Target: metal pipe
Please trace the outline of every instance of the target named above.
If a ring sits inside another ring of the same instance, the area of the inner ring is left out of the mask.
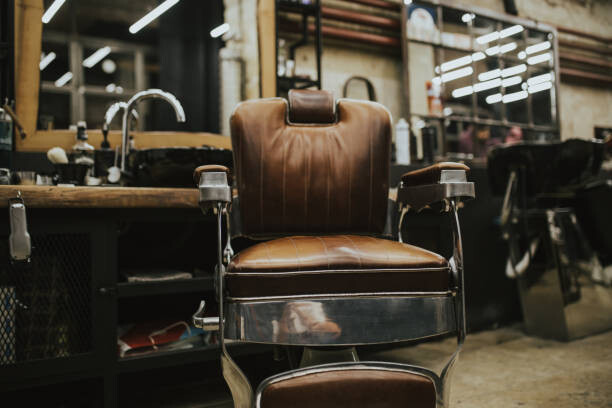
[[[401,25],[399,19],[369,15],[360,12],[352,11],[330,7],[322,6],[321,9],[321,17],[346,22],[361,24],[376,27],[394,30],[400,29]]]

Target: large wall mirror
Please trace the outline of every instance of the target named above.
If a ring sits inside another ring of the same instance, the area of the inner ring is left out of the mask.
[[[40,86],[37,130],[66,129],[84,119],[90,128],[99,129],[103,122],[105,110],[115,101],[126,101],[137,92],[149,88],[160,88],[174,94],[183,105],[187,119],[186,123],[177,124],[172,109],[167,104],[145,101],[138,106],[140,118],[136,125],[139,130],[176,130],[219,133],[219,69],[218,56],[222,42],[221,38],[211,36],[211,30],[223,23],[223,0],[198,1],[194,0],[44,0],[42,51],[40,62]],[[164,12],[146,24],[142,19],[156,9]],[[117,130],[120,126],[120,120],[118,116],[111,126]]]

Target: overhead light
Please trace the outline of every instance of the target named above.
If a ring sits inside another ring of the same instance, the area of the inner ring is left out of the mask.
[[[505,87],[509,87],[515,85],[516,85],[522,82],[522,80],[521,76],[515,76],[504,79],[502,82],[502,86]]]
[[[492,46],[494,47],[487,48],[485,51],[486,54],[490,56],[492,56],[498,54],[500,49],[500,46]]]
[[[440,85],[442,82],[441,78],[439,76],[432,78],[432,84],[436,85]]]
[[[531,94],[542,91],[546,90],[551,89],[552,85],[552,82],[548,81],[531,86],[528,87],[528,92]]]
[[[53,52],[49,52],[49,53],[45,55],[44,52],[41,56],[41,60],[39,64],[39,68],[41,72],[43,70],[56,58],[56,54]]]
[[[517,92],[516,92],[504,95],[503,94],[502,102],[505,103],[509,103],[513,102],[527,98],[528,94],[526,90],[522,90]]]
[[[55,0],[51,5],[45,12],[42,17],[42,22],[46,24],[47,23],[49,23],[59,9],[65,2],[67,0]]]
[[[111,49],[108,45],[97,50],[83,61],[82,65],[88,68],[92,68],[94,66],[109,54],[110,54],[111,50]]]
[[[73,76],[72,72],[67,72],[64,74],[54,82],[56,87],[61,87],[68,83],[73,77]]]
[[[494,94],[487,96],[485,100],[489,104],[497,103],[502,101],[502,97],[501,93],[497,93],[495,94]]]
[[[230,30],[230,25],[227,23],[223,23],[210,31],[210,35],[212,38],[216,38],[221,36]]]
[[[485,54],[482,52],[479,51],[474,53],[473,52],[472,57],[471,55],[473,61],[478,61],[482,60],[486,58]]]
[[[489,71],[479,74],[478,77],[479,81],[486,81],[500,76],[501,74],[501,70],[499,69],[496,69]]]
[[[454,98],[458,98],[469,95],[473,93],[473,89],[472,86],[465,86],[467,87],[458,88],[452,91],[452,95]]]
[[[500,54],[503,54],[511,51],[517,48],[517,43],[515,42],[510,42],[512,43],[508,43],[501,46],[499,50]]]
[[[523,82],[521,85],[521,87],[523,90],[527,90],[528,88],[528,87],[527,83]]]
[[[510,27],[509,27],[500,31],[500,38],[506,38],[521,32],[525,29],[522,25],[515,25]]]
[[[116,88],[116,84],[115,83],[111,83],[107,85],[106,86],[105,88],[106,92],[112,93],[115,92]]]
[[[476,38],[476,42],[479,44],[485,44],[495,40],[499,39],[500,34],[496,31],[490,33]]]
[[[504,69],[500,72],[502,77],[507,77],[516,75],[526,71],[527,68],[525,64],[521,64],[516,66],[515,66]]]
[[[412,0],[405,0],[403,1],[405,5],[409,5],[412,4]]]
[[[473,71],[472,67],[465,67],[460,69],[453,71],[448,72],[441,75],[441,80],[443,83],[447,82],[463,77],[471,75]]]
[[[441,64],[441,68],[442,72],[449,71],[456,68],[469,64],[473,61],[471,56],[464,56]]]
[[[129,32],[133,34],[139,32],[142,28],[146,26],[165,12],[181,0],[166,0],[158,6],[140,19],[129,27]]]
[[[443,110],[443,115],[446,116],[450,116],[453,112],[453,110],[449,107],[445,107]]]
[[[517,56],[518,56],[518,58],[522,60],[526,58],[527,55],[525,51],[520,51]]]
[[[475,18],[475,14],[473,13],[466,13],[462,15],[461,20],[465,23],[470,23]]]
[[[500,78],[496,78],[491,80],[483,82],[476,83],[473,87],[475,92],[479,92],[497,87],[499,87],[502,83],[501,79]]]
[[[550,81],[552,81],[552,74],[550,73],[546,73],[544,74],[532,77],[527,80],[527,85],[531,86],[542,83]]]
[[[540,54],[529,58],[528,57],[527,62],[529,65],[533,65],[548,61],[552,59],[552,54],[550,53],[543,53],[545,54]]]
[[[538,43],[531,46],[528,46],[525,50],[526,54],[532,54],[549,49],[551,45],[550,41],[543,41],[545,42]]]

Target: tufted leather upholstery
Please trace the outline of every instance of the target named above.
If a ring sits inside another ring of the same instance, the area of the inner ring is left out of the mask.
[[[261,400],[261,408],[329,408],[362,407],[390,408],[403,407],[435,408],[436,397],[434,384],[429,378],[416,374],[406,372],[379,370],[368,370],[352,369],[354,370],[331,371],[314,373],[279,381],[268,386],[263,392]]]
[[[387,204],[391,133],[390,115],[382,105],[362,101],[340,100],[337,105],[335,122],[329,123],[330,99],[324,94],[314,97],[302,92],[292,92],[292,105],[298,109],[292,116],[292,123],[287,122],[287,102],[279,98],[248,101],[239,104],[231,118],[231,129],[237,187],[241,202],[241,221],[243,233],[248,236],[271,236],[276,234],[317,233],[381,233],[384,228]],[[325,101],[325,107],[320,109],[311,104],[313,100]],[[311,121],[308,125],[294,122]]]
[[[226,279],[229,297],[245,297],[280,296],[315,294],[397,292],[448,291],[450,286],[448,262],[439,255],[417,247],[393,241],[364,236],[333,235],[331,236],[299,236],[283,238],[261,243],[244,250],[234,257],[227,269]]]

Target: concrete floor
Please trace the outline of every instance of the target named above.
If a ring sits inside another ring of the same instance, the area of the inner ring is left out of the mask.
[[[569,408],[612,407],[612,331],[565,343],[527,336],[517,327],[482,332],[469,335],[455,368],[451,391],[451,408],[504,408],[508,407]],[[413,347],[376,354],[390,360],[417,363],[430,359],[441,352],[450,352],[454,347],[454,341],[450,339],[439,342],[427,343]]]
[[[560,342],[528,336],[518,326],[487,331],[469,335],[455,368],[451,391],[451,408],[612,408],[612,331],[569,342]],[[426,361],[440,367],[444,366],[444,359],[439,359],[439,355],[450,355],[457,344],[451,339],[426,343],[416,346],[406,347],[361,356],[362,360],[376,359],[425,365]],[[188,407],[224,408],[233,406],[229,400],[223,399],[195,404]]]

